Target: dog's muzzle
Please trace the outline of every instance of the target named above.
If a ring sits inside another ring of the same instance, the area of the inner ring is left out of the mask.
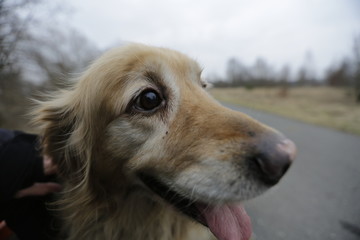
[[[265,184],[270,186],[274,185],[279,182],[279,181],[286,172],[295,158],[297,150],[295,144],[290,140],[285,138],[281,135],[276,134],[269,137],[266,137],[260,140],[256,147],[254,155],[249,159],[252,163],[255,173],[260,179]]]

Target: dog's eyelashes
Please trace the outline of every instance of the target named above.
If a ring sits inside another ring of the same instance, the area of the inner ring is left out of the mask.
[[[163,100],[159,93],[152,89],[148,89],[146,90],[145,90],[136,98],[134,107],[138,110],[143,111],[151,111],[155,109],[159,106],[160,106]]]

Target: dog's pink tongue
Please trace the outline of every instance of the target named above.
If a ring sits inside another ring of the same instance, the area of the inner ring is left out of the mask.
[[[220,240],[249,240],[251,236],[252,231],[250,218],[242,205],[224,205],[222,206],[216,206],[214,207],[208,206],[201,209],[202,214],[205,219],[208,226],[212,233]]]

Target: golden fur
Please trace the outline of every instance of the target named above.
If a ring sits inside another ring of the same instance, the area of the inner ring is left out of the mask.
[[[47,101],[39,102],[34,115],[43,140],[44,152],[53,158],[58,167],[65,186],[59,205],[69,239],[115,239],[138,240],[142,239],[155,240],[195,240],[209,239],[213,237],[209,230],[178,211],[147,188],[137,177],[138,172],[147,171],[156,175],[166,184],[184,196],[216,204],[224,202],[239,202],[258,195],[268,188],[250,177],[241,156],[246,154],[247,148],[240,149],[239,144],[246,146],[254,143],[254,136],[275,132],[269,128],[243,114],[221,107],[203,88],[204,82],[201,78],[201,70],[195,61],[175,51],[136,44],[109,51],[92,64],[84,74],[68,89],[60,91]],[[161,92],[165,105],[150,113],[133,109],[134,100],[141,91],[149,88]],[[237,168],[233,168],[235,160]]]

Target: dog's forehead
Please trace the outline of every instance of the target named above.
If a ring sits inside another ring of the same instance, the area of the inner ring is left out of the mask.
[[[153,47],[139,44],[132,44],[116,49],[110,50],[94,63],[87,73],[82,82],[88,85],[95,85],[98,87],[90,89],[96,89],[92,96],[99,96],[99,98],[112,98],[108,101],[116,105],[110,108],[118,109],[119,113],[125,108],[129,100],[133,98],[142,90],[149,88],[162,89],[172,93],[172,99],[179,99],[182,91],[180,90],[184,84],[188,86],[200,87],[203,83],[201,76],[202,69],[196,61],[181,53],[170,49]],[[105,82],[107,84],[99,84]]]
[[[130,45],[127,50],[132,53],[134,57],[128,59],[131,59],[128,64],[131,66],[135,66],[134,71],[147,73],[151,72],[162,77],[165,81],[170,80],[190,81],[194,81],[197,83],[201,83],[201,77],[202,69],[196,61],[189,57],[179,52],[165,48],[161,48],[145,46],[141,45]],[[141,71],[138,71],[140,67]]]

